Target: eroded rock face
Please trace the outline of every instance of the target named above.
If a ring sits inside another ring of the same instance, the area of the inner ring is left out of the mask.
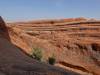
[[[6,39],[10,40],[8,29],[4,21],[0,15],[0,32],[1,36],[5,37]]]
[[[6,30],[5,23],[0,15],[0,28],[3,32],[4,31]]]
[[[81,71],[82,73],[80,74],[83,74],[84,71],[86,74],[87,75],[92,75],[90,74],[96,75],[100,75],[100,21],[92,20],[80,19],[80,18],[78,19],[72,19],[72,22],[71,19],[67,19],[62,22],[62,20],[58,21],[60,22],[53,21],[53,23],[49,22],[28,22],[12,23],[8,25],[10,25],[10,29],[9,31],[11,39],[12,42],[19,47],[23,49],[26,53],[30,54],[33,46],[35,47],[39,47],[43,49],[43,53],[44,59],[47,60],[50,55],[55,54],[57,62],[56,65],[61,67],[66,68],[73,71],[77,72]]]
[[[4,23],[2,26],[2,19],[0,19],[0,75],[80,75],[77,73],[75,73],[71,71],[62,69],[57,67],[52,66],[42,63],[40,63],[28,56],[20,49],[11,43],[10,40],[3,36],[5,35],[3,33],[9,34],[8,31],[3,32],[5,29],[6,25]],[[18,33],[13,33],[14,35]],[[10,36],[7,36],[6,34],[6,36],[10,38]]]

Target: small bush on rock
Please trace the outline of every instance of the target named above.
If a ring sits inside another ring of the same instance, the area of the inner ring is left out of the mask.
[[[54,65],[56,61],[55,56],[53,54],[52,56],[48,58],[48,60],[49,64]]]
[[[32,57],[37,60],[40,61],[42,60],[42,50],[39,48],[33,48],[33,50]]]

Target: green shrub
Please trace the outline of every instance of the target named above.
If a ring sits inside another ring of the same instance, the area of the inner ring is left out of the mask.
[[[49,64],[54,65],[56,61],[55,56],[53,54],[52,56],[48,58],[48,60]]]
[[[43,56],[42,55],[42,50],[39,48],[33,48],[33,50],[32,57],[37,60],[40,61],[41,61]]]

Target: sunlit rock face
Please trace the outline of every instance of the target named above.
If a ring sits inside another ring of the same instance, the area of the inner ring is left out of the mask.
[[[95,20],[95,19],[77,18],[72,18],[68,19],[52,20],[51,20],[31,21],[27,22],[8,23],[9,28],[10,29],[8,29],[12,43],[19,47],[20,48],[25,52],[29,54],[31,54],[33,46],[34,47],[38,47],[42,49],[43,53],[43,58],[46,62],[49,56],[50,57],[53,53],[56,57],[56,62],[55,66],[59,66],[69,70],[77,72],[82,74],[91,75],[91,74],[96,75],[100,75],[100,21]]]
[[[13,35],[11,33],[12,33],[13,33],[14,38],[15,36],[16,35],[16,39],[17,40],[12,39],[15,41],[18,41],[17,38],[17,37],[22,38],[17,35],[16,34],[17,34],[17,32],[12,31],[12,29],[4,23],[3,19],[0,16],[0,75],[81,75],[72,71],[63,69],[58,67],[51,66],[47,64],[38,62],[34,59],[25,54],[25,52],[21,51],[23,50],[18,47],[12,44],[11,40],[12,40],[11,36],[8,35],[11,34],[9,35]],[[20,44],[21,41],[23,40],[19,41]],[[16,31],[18,31],[17,29]],[[11,32],[10,34],[9,31],[10,32]]]

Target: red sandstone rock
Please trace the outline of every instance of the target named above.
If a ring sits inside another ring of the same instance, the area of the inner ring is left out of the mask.
[[[32,58],[25,54],[25,52],[24,52],[19,48],[11,43],[10,38],[10,36],[6,35],[10,33],[9,32],[11,32],[10,35],[11,35],[17,39],[15,39],[12,38],[13,40],[17,42],[16,45],[24,40],[24,41],[27,39],[23,40],[25,39],[18,40],[18,36],[20,38],[22,37],[18,34],[20,34],[20,29],[17,29],[13,30],[8,27],[7,28],[5,24],[4,23],[4,22],[0,16],[0,75],[78,75],[80,74],[71,71],[62,69],[58,67],[51,66],[41,62],[42,63],[38,62]],[[9,29],[9,31],[8,33],[7,29]],[[6,38],[9,37],[9,39]],[[28,42],[23,42],[26,43]],[[5,32],[5,36],[4,34]],[[15,31],[17,32],[14,32]],[[6,36],[8,37],[5,37]]]
[[[74,71],[78,70],[89,74],[86,75],[92,74],[95,75],[100,75],[100,21],[92,20],[92,21],[88,19],[89,20],[85,19],[77,18],[76,19],[72,19],[58,20],[57,21],[55,20],[51,22],[52,21],[45,21],[29,22],[25,22],[13,23],[9,24],[9,32],[11,39],[12,43],[19,47],[20,48],[27,53],[30,54],[33,46],[35,47],[39,47],[43,49],[43,55],[45,60],[47,60],[47,58],[53,54],[55,54],[57,61],[56,65],[57,64],[59,64],[67,68],[70,68],[70,70],[74,69]]]

